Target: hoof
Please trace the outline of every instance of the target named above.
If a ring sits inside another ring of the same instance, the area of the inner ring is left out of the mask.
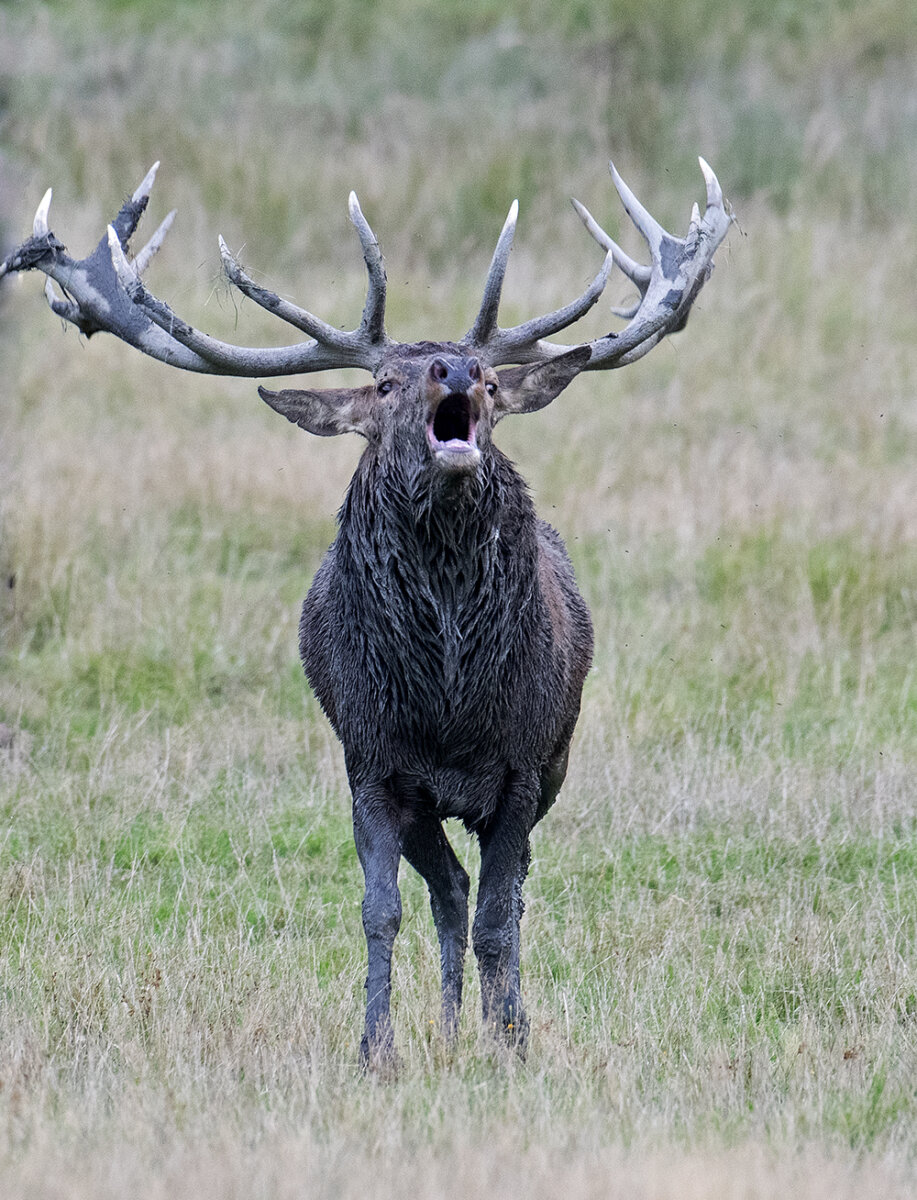
[[[498,1047],[514,1052],[521,1061],[525,1061],[528,1044],[530,1025],[527,1017],[523,1013],[518,1016],[514,1015],[485,1023],[485,1027],[490,1033]]]
[[[505,1045],[516,1053],[520,1060],[525,1061],[528,1045],[530,1026],[527,1016],[523,1014],[516,1019],[504,1022],[502,1034]]]
[[[359,1058],[360,1064],[364,1071],[382,1079],[391,1079],[397,1075],[400,1066],[398,1056],[394,1048],[393,1041],[390,1036],[383,1039],[375,1039],[370,1041],[365,1034],[361,1041]]]

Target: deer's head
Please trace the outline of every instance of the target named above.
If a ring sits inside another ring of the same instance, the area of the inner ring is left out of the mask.
[[[314,435],[329,436],[356,431],[382,453],[409,463],[415,473],[425,471],[454,475],[474,474],[489,451],[493,427],[507,414],[536,411],[551,402],[588,363],[591,352],[588,346],[578,347],[546,362],[498,371],[469,348],[450,343],[419,343],[390,349],[376,371],[373,384],[351,388],[269,391],[261,386],[258,393],[274,409]]]

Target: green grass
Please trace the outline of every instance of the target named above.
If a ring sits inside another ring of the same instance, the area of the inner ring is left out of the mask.
[[[917,9],[898,0],[818,3],[498,3],[178,4],[153,0],[29,3],[0,8],[0,238],[22,238],[40,193],[53,182],[52,228],[75,251],[85,251],[153,160],[163,159],[150,219],[180,210],[149,283],[183,315],[230,341],[278,341],[267,315],[233,300],[218,275],[218,231],[260,279],[341,325],[359,317],[364,279],[343,201],[354,186],[386,252],[393,337],[456,337],[471,323],[494,240],[514,195],[523,205],[501,318],[505,325],[570,300],[598,268],[592,246],[565,205],[575,193],[636,253],[604,168],[610,154],[654,213],[680,233],[700,187],[696,154],[712,161],[739,216],[686,331],[622,374],[584,377],[544,413],[500,425],[499,437],[567,542],[596,621],[596,653],[564,793],[536,834],[523,931],[523,983],[534,1031],[528,1063],[506,1062],[479,1033],[479,992],[470,959],[460,1042],[448,1053],[436,1037],[438,951],[423,885],[405,866],[395,976],[398,1078],[365,1079],[356,1065],[365,957],[343,759],[296,662],[297,613],[360,449],[355,439],[309,439],[263,408],[250,382],[176,376],[106,338],[62,337],[33,277],[3,290],[0,333],[6,382],[0,420],[0,718],[14,739],[0,750],[0,1192],[4,1197],[470,1195],[682,1198],[913,1196],[915,1179],[917,745],[914,305]],[[578,330],[585,339],[609,328],[605,302]],[[457,828],[450,833],[475,878],[476,848]]]

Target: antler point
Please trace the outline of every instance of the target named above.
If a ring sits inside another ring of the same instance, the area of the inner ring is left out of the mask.
[[[589,211],[584,204],[574,197],[571,197],[571,203],[576,213],[581,221],[588,229],[593,219]]]
[[[609,169],[614,185],[626,207],[627,203],[627,197],[632,195],[631,191],[616,167],[613,161],[609,161]]]
[[[699,156],[698,161],[705,180],[706,190],[706,202],[708,207],[723,207],[723,195],[721,187],[715,173],[703,157]]]
[[[235,275],[239,270],[239,265],[229,248],[222,235],[218,235],[218,241],[221,259],[223,266],[231,280],[235,281]]]
[[[52,188],[48,188],[37,208],[33,222],[33,236],[38,237],[47,235],[49,231],[48,219],[50,206],[52,197]]]
[[[149,198],[161,161],[157,160],[149,170],[132,196],[132,200],[136,202]]]

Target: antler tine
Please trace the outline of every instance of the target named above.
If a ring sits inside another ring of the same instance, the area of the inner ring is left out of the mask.
[[[721,187],[715,173],[703,157],[699,156],[698,161],[705,179],[706,189],[706,203],[708,208],[713,207],[723,208],[724,204],[724,199]]]
[[[146,175],[132,195],[132,201],[136,203],[143,201],[148,201],[161,162],[158,159],[152,166]]]
[[[134,269],[138,275],[142,275],[152,259],[159,251],[178,211],[173,209],[166,216],[153,235],[140,251],[135,256],[133,262]]]
[[[62,250],[50,232],[48,222],[49,212],[52,196],[52,189],[48,187],[38,206],[33,219],[33,232],[30,238],[0,262],[0,278],[18,271],[30,269],[48,256]]]
[[[228,249],[221,235],[218,239],[222,262],[228,278],[245,295],[264,308],[305,333],[317,342],[343,350],[350,346],[348,334],[331,326],[304,309],[280,297],[275,293],[262,287],[250,278]]]
[[[156,161],[130,197],[124,202],[112,223],[124,247],[127,248],[147,207],[160,162]]]
[[[599,299],[606,285],[613,263],[613,254],[609,249],[599,272],[581,296],[564,307],[511,328],[494,330],[489,342],[479,348],[491,365],[515,362],[524,362],[543,357],[537,348],[543,344],[542,339],[549,337],[579,320]]]
[[[491,365],[525,361],[543,356],[535,348],[543,338],[549,337],[577,321],[595,304],[604,289],[615,258],[610,246],[599,272],[581,296],[562,308],[508,329],[500,329],[497,320],[500,297],[518,214],[518,202],[514,200],[494,253],[484,291],[484,298],[477,319],[463,342],[483,354]]]
[[[623,250],[597,223],[587,208],[574,198],[571,202],[584,225],[596,242],[613,255],[614,261],[621,271],[637,285],[645,290],[652,273],[651,268],[638,263],[627,255]]]
[[[628,320],[634,317],[639,309],[652,276],[652,268],[638,263],[625,253],[621,248],[597,223],[587,208],[574,198],[572,202],[584,225],[592,237],[604,248],[612,253],[616,265],[637,287],[640,297],[633,305],[622,307],[612,307],[611,311],[616,315]]]
[[[48,222],[50,206],[52,198],[52,188],[48,187],[36,211],[33,221],[33,237],[45,237],[49,232],[49,226]]]
[[[44,290],[45,296],[51,310],[58,316],[67,321],[78,323],[79,311],[78,306],[68,300],[60,298],[56,293],[51,278],[46,278]]]
[[[498,313],[504,279],[510,252],[512,248],[519,208],[518,198],[511,205],[496,246],[485,283],[481,307],[473,325],[462,341],[474,347],[483,347],[490,341],[497,330]]]
[[[625,210],[646,241],[653,255],[657,255],[664,240],[669,236],[663,228],[640,202],[618,172],[613,162],[609,162],[609,169]]]
[[[612,306],[610,310],[613,314],[626,320],[630,320],[638,313],[642,300],[642,295],[639,299],[629,306]]]
[[[358,335],[367,339],[371,345],[384,345],[388,343],[384,325],[387,283],[384,262],[378,241],[362,212],[355,192],[351,190],[348,201],[349,216],[358,233],[368,274],[368,287],[366,300]]]

